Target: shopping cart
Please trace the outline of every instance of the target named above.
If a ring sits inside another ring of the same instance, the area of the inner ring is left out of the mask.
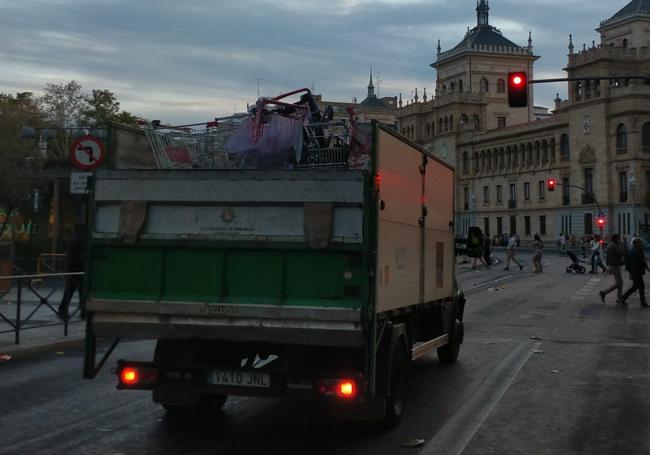
[[[350,127],[345,121],[332,121],[333,113],[330,109],[323,115],[317,102],[309,89],[304,88],[269,98],[260,98],[248,113],[216,119],[212,122],[177,126],[163,126],[152,123],[146,126],[145,132],[154,154],[157,166],[164,169],[202,168],[219,169],[250,168],[271,168],[275,166],[306,168],[347,166],[350,153]],[[285,100],[294,95],[300,95],[300,100],[294,104]]]
[[[246,113],[233,116],[220,118],[210,122],[177,126],[164,126],[154,123],[148,124],[145,128],[145,134],[151,146],[158,168],[166,169],[208,168],[213,169],[232,169],[238,167],[238,156],[227,153],[226,144],[231,135],[236,131],[243,119],[247,118]]]

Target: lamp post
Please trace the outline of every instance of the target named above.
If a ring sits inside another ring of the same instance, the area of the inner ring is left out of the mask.
[[[636,211],[635,208],[635,190],[636,178],[633,171],[631,171],[628,177],[628,182],[630,186],[631,190],[632,215],[633,227],[633,235],[637,235]]]

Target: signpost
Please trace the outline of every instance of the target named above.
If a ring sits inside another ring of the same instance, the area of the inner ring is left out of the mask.
[[[95,169],[103,162],[105,154],[102,142],[97,137],[86,135],[76,140],[72,145],[70,153],[70,159],[73,166],[83,171],[89,171]]]

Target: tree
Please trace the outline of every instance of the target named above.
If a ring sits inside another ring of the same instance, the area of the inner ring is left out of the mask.
[[[83,117],[82,121],[86,125],[97,127],[107,127],[109,123],[113,121],[134,126],[137,125],[137,118],[128,112],[124,111],[120,112],[120,105],[114,93],[106,89],[104,90],[92,90],[92,93],[86,98],[87,107],[83,112]]]
[[[42,116],[37,103],[31,92],[23,92],[13,95],[0,93],[0,207],[5,214],[4,219],[0,221],[0,234],[3,232],[13,211],[19,209],[29,198],[33,183],[30,179],[30,172],[38,169],[40,164],[40,156],[36,144],[32,141],[24,141],[19,138],[22,126],[38,124],[41,120]]]
[[[46,119],[54,126],[60,128],[72,128],[80,126],[84,110],[87,109],[87,99],[82,90],[82,86],[74,80],[64,84],[47,84],[44,90],[44,94],[38,99]]]

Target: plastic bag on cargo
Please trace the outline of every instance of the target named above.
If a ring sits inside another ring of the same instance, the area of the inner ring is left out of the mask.
[[[226,152],[239,155],[241,168],[254,169],[285,169],[292,168],[294,163],[300,160],[302,154],[303,138],[303,126],[302,121],[272,114],[268,120],[260,120],[259,124],[254,118],[246,119],[229,139],[226,145]]]

